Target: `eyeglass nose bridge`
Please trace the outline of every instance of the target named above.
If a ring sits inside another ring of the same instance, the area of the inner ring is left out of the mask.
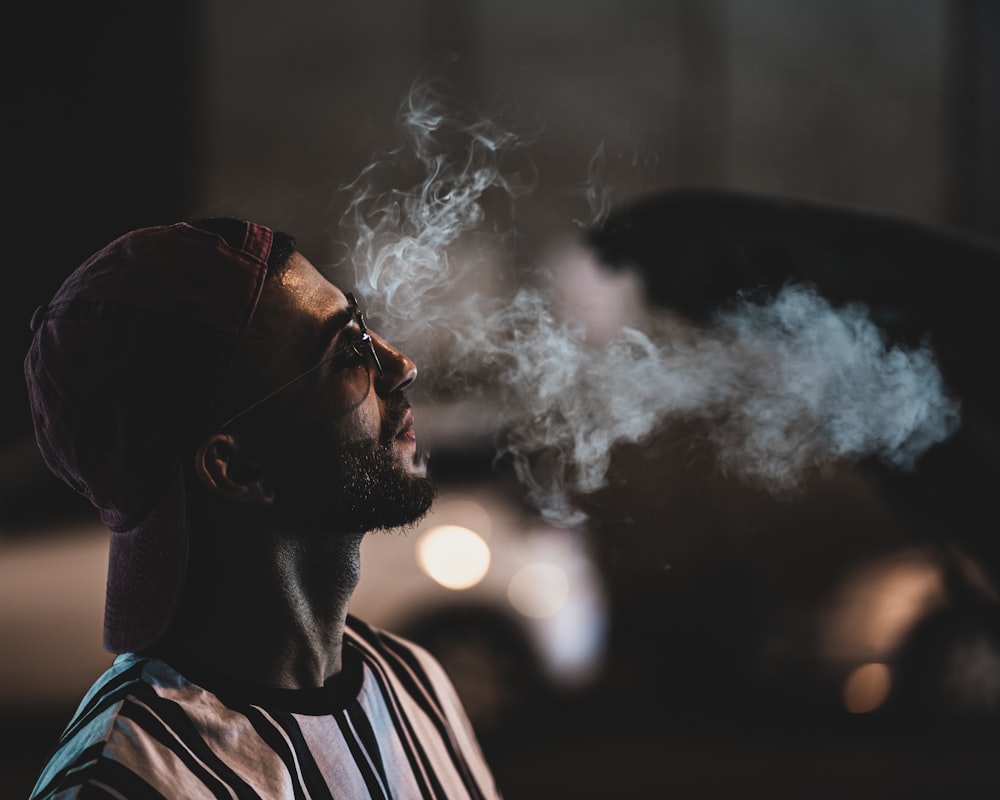
[[[363,312],[359,308],[357,301],[353,292],[348,292],[345,296],[362,333],[361,342],[365,343],[374,361],[380,376],[384,376],[384,370],[375,348],[374,342],[367,327]],[[357,352],[360,343],[354,347]],[[358,354],[362,356],[365,354],[360,352]]]
[[[368,351],[373,359],[380,376],[384,376],[384,370],[377,353],[373,339],[365,327],[362,319],[359,313],[359,322],[362,328],[363,334],[360,341],[367,345]],[[356,351],[361,346],[360,343],[355,347]],[[364,352],[359,352],[359,355],[364,356]]]

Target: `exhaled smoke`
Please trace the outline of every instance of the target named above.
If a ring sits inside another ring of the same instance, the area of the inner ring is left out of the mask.
[[[604,176],[606,161],[606,142],[602,141],[596,150],[589,163],[587,171],[587,178],[584,189],[590,213],[590,220],[584,225],[598,225],[604,222],[610,212],[612,203],[609,191],[604,181]]]
[[[644,440],[673,420],[704,420],[724,471],[772,490],[795,489],[807,470],[843,459],[878,458],[895,467],[908,469],[928,447],[947,438],[958,426],[958,405],[947,394],[930,351],[890,348],[861,305],[835,309],[807,287],[790,285],[766,302],[748,302],[719,315],[714,326],[674,337],[627,327],[599,348],[556,317],[544,292],[524,282],[503,294],[479,292],[476,270],[497,270],[493,241],[510,235],[491,226],[483,204],[491,191],[511,203],[531,186],[522,175],[502,169],[505,157],[524,143],[492,123],[449,114],[430,84],[417,84],[404,106],[401,121],[408,145],[373,163],[350,187],[353,194],[344,230],[351,231],[357,289],[364,294],[383,333],[405,345],[433,340],[433,352],[419,354],[450,387],[489,394],[496,405],[502,444],[535,503],[553,520],[569,523],[583,518],[573,501],[604,486],[614,446]],[[423,174],[410,190],[376,188],[387,167],[407,158],[419,164]],[[488,376],[486,384],[456,383],[458,370]]]
[[[340,226],[349,237],[356,286],[386,331],[401,342],[421,342],[431,334],[461,336],[476,324],[485,298],[476,289],[475,271],[484,265],[476,251],[493,252],[493,242],[513,233],[487,217],[484,206],[487,201],[510,203],[533,188],[534,177],[530,160],[514,166],[504,164],[524,145],[518,136],[483,117],[465,118],[447,107],[432,82],[417,82],[400,109],[400,124],[405,141],[401,147],[372,162],[354,182],[342,188],[350,193],[350,202]],[[385,185],[414,166],[418,171],[417,182],[409,189]],[[455,287],[470,287],[460,302]],[[454,255],[458,247],[464,248],[460,260]]]
[[[632,170],[652,167],[657,163],[658,157],[656,153],[637,146],[627,147],[614,147],[606,140],[602,140],[591,157],[586,170],[586,180],[582,187],[581,192],[585,198],[588,206],[589,216],[588,220],[575,220],[581,227],[598,226],[605,221],[612,209],[613,202],[610,170],[611,162],[617,162],[616,166]]]

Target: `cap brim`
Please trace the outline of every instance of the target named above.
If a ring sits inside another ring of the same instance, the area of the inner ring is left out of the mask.
[[[147,516],[135,527],[111,532],[103,642],[105,649],[113,653],[134,652],[147,648],[165,633],[177,610],[185,578],[188,543],[188,514],[185,483],[182,469],[178,465],[162,498]]]

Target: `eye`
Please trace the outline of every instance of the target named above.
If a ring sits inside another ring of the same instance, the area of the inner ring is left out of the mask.
[[[367,355],[367,336],[355,322],[349,329],[345,329],[341,334],[341,345],[331,360],[342,365],[353,364]]]
[[[348,332],[347,341],[349,347],[356,348],[363,347],[368,337],[367,332],[362,329],[354,322]]]

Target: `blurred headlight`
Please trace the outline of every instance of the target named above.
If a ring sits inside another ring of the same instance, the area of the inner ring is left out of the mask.
[[[564,570],[555,565],[535,562],[522,567],[512,578],[508,587],[508,598],[515,609],[525,616],[540,619],[552,616],[562,608],[569,596],[569,580]]]
[[[430,528],[421,536],[416,546],[417,561],[421,569],[430,577],[445,588],[456,590],[468,589],[481,581],[489,569],[491,556],[488,544],[477,534],[468,528],[452,525]]]

